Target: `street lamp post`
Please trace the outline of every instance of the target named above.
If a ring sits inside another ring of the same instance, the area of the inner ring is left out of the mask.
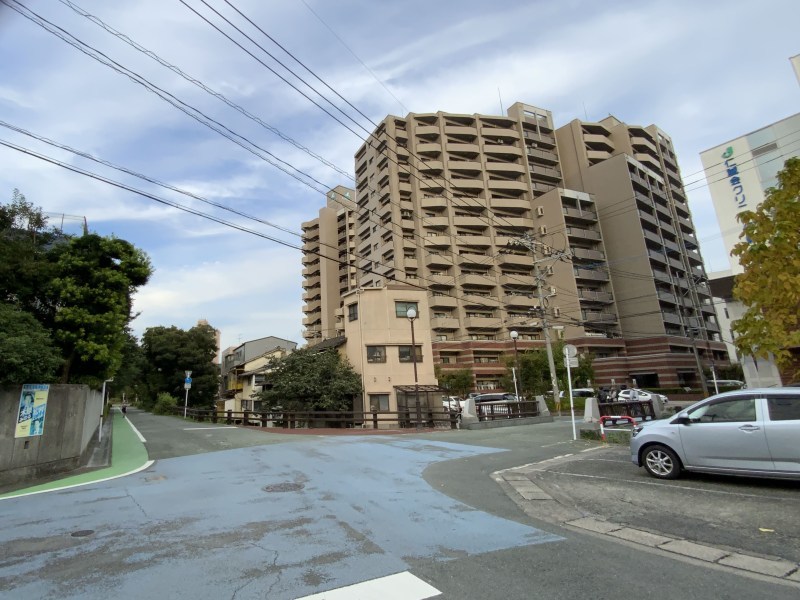
[[[517,378],[520,374],[519,357],[518,353],[517,340],[519,336],[518,332],[515,330],[510,331],[510,336],[513,341],[514,346],[515,364],[514,376],[513,379],[515,391],[515,395],[518,401],[520,400],[519,392],[519,388],[521,388],[521,378],[519,387]]]
[[[415,342],[414,321],[417,317],[417,310],[413,307],[409,307],[406,314],[411,326],[411,335],[412,341],[411,350],[414,375],[416,409],[416,428],[420,430],[422,417],[421,408],[419,397],[419,391]]]
[[[102,387],[101,398],[102,396],[102,402],[100,422],[99,435],[98,440],[102,442],[103,417],[105,413],[106,401],[106,384],[114,381],[112,377],[111,379],[104,380]]]

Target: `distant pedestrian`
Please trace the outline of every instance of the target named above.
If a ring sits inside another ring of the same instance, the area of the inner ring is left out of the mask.
[[[598,397],[600,403],[607,403],[609,400],[609,396],[608,391],[605,387],[601,387],[599,390]]]
[[[612,388],[610,394],[609,393],[610,399],[609,397],[611,403],[617,401],[618,397],[618,392],[617,388]]]
[[[123,404],[121,408],[121,413],[122,411],[123,418],[126,418],[127,406]]]

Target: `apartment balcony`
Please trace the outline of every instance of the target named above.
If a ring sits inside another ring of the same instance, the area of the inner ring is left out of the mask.
[[[418,162],[417,169],[422,173],[431,174],[440,174],[444,167],[442,160],[422,160]]]
[[[492,329],[499,328],[503,321],[497,317],[482,317],[466,317],[464,321],[465,328],[470,329]]]
[[[660,161],[655,157],[647,153],[638,153],[634,152],[634,158],[643,164],[659,172],[661,169]]]
[[[631,146],[636,147],[643,147],[645,148],[644,152],[650,151],[649,152],[656,156],[658,155],[657,149],[654,143],[649,139],[645,137],[641,136],[636,136],[634,135],[630,137]]]
[[[451,178],[449,181],[451,188],[456,189],[478,189],[483,190],[485,186],[483,179],[477,179],[473,178],[465,179],[455,179]]]
[[[646,239],[654,242],[660,246],[663,244],[662,239],[659,234],[643,228],[643,234]]]
[[[308,316],[303,319],[303,325],[307,327],[312,325],[320,321],[320,317],[318,313],[317,315]]]
[[[486,229],[489,225],[489,220],[487,217],[469,216],[454,216],[453,220],[455,227],[466,227]]]
[[[672,219],[672,214],[669,208],[666,204],[656,201],[654,203],[655,209],[659,212],[661,216],[666,217],[670,222]]]
[[[548,167],[541,166],[534,164],[530,164],[530,174],[539,178],[557,182],[561,181],[562,177],[560,170]]]
[[[510,275],[500,275],[499,282],[501,286],[530,287],[534,287],[534,280],[532,275],[528,275],[521,273]]]
[[[538,133],[531,131],[526,131],[522,134],[524,138],[532,140],[540,144],[544,144],[550,147],[555,147],[556,143],[555,136],[547,133]]]
[[[483,168],[482,163],[478,160],[473,161],[457,160],[447,160],[447,166],[450,171],[454,171],[454,170],[478,173],[482,172]]]
[[[587,312],[582,319],[584,322],[592,324],[613,324],[617,322],[617,317],[615,313],[601,312]]]
[[[598,163],[608,159],[611,157],[611,153],[607,151],[587,149],[586,152],[588,161],[592,164]]]
[[[462,246],[469,246],[488,247],[492,246],[490,237],[482,235],[469,235],[457,234],[456,241],[457,245]]]
[[[491,288],[495,287],[497,283],[494,277],[490,275],[468,274],[464,274],[459,277],[459,281],[462,286],[469,286]]]
[[[432,217],[428,216],[423,216],[425,217],[421,217],[421,222],[424,227],[434,229],[443,230],[450,226],[450,222],[448,216],[436,216]]]
[[[418,269],[419,263],[419,261],[415,258],[405,258],[404,256],[403,262],[404,268],[411,269]]]
[[[457,308],[459,301],[456,297],[450,296],[446,296],[434,295],[429,298],[429,304],[431,308]]]
[[[455,286],[455,277],[451,275],[428,275],[426,278],[428,285],[433,286],[452,288]]]
[[[597,222],[597,214],[594,210],[580,209],[566,206],[562,206],[562,211],[565,217],[590,222]]]
[[[671,266],[682,271],[685,270],[685,266],[683,262],[683,261],[673,258],[669,258],[668,261]]]
[[[473,126],[444,125],[445,134],[450,135],[456,135],[473,136],[477,137],[478,133],[477,127]]]
[[[424,197],[419,200],[421,208],[425,209],[434,210],[445,210],[448,206],[448,202],[446,198],[442,196],[432,196],[428,197]]]
[[[611,292],[578,289],[578,295],[580,299],[589,302],[609,303],[613,301],[613,296]]]
[[[446,254],[426,254],[424,261],[427,268],[446,268],[450,267],[454,264],[452,255],[448,253]]]
[[[693,225],[689,218],[684,217],[679,214],[677,218],[678,222],[682,225],[687,229],[689,230],[693,230]]]
[[[419,142],[415,144],[415,154],[440,154],[442,151],[442,147],[441,143],[437,142]]]
[[[517,140],[521,137],[519,132],[515,129],[499,127],[484,127],[480,130],[485,140],[491,140],[495,139],[512,140]]]
[[[531,201],[529,199],[521,198],[492,198],[488,201],[492,209],[502,209],[516,211],[529,211],[532,207]]]
[[[664,301],[669,302],[674,304],[678,302],[675,295],[669,292],[663,291],[658,291],[657,293],[658,299]]]
[[[431,324],[431,329],[441,331],[446,330],[450,331],[454,330],[458,330],[460,327],[460,323],[457,318],[449,317],[433,317],[430,322]]]
[[[699,252],[695,250],[690,250],[692,251],[687,252],[687,255],[690,261],[691,261],[698,265],[702,265],[703,263],[702,259],[699,254]]]
[[[539,305],[539,301],[531,296],[523,295],[513,295],[507,294],[502,297],[502,301],[505,307],[510,308],[524,308],[522,309],[537,308]]]
[[[647,253],[650,258],[658,261],[663,264],[668,264],[668,260],[665,254],[661,252],[649,249]]]
[[[656,280],[666,283],[671,283],[671,279],[670,275],[666,272],[655,269],[653,269],[653,275]]]
[[[423,193],[432,191],[434,192],[438,192],[442,190],[445,182],[444,178],[440,177],[432,177],[423,176],[423,178],[418,181],[419,188]]]
[[[414,128],[414,134],[417,136],[423,136],[440,135],[440,130],[437,125],[421,125]]]
[[[484,143],[484,153],[491,154],[497,156],[506,156],[521,157],[523,152],[519,147],[509,144],[496,144]]]
[[[657,227],[659,223],[657,218],[655,216],[640,209],[637,211],[641,220]]]
[[[567,227],[566,232],[569,238],[575,239],[592,240],[601,240],[602,238],[601,233],[598,231],[587,229],[575,227]]]
[[[579,259],[592,260],[605,260],[606,257],[604,252],[597,250],[576,247],[572,249],[573,256]]]
[[[523,175],[526,173],[526,169],[524,165],[515,163],[499,162],[487,162],[485,169],[488,173],[498,173]]]
[[[320,276],[316,274],[316,276],[304,278],[302,285],[304,289],[317,288],[320,286]]]
[[[479,154],[480,150],[478,144],[474,143],[457,143],[447,142],[446,147],[447,151],[451,153],[455,152],[462,153],[470,153]]]
[[[472,268],[476,266],[480,266],[485,267],[494,263],[494,257],[488,256],[485,254],[478,254],[470,252],[463,253],[463,252],[458,255],[457,260],[458,265],[462,267]]]
[[[488,188],[493,190],[508,191],[518,191],[525,192],[529,190],[529,187],[527,183],[523,181],[515,181],[500,179],[492,179],[490,178],[487,183]]]
[[[611,152],[613,152],[615,148],[610,138],[600,134],[592,134],[584,133],[583,136],[584,143],[592,148],[605,150]]]
[[[522,267],[533,267],[534,262],[534,258],[529,255],[505,254],[501,254],[496,260],[502,265],[506,265]]]
[[[665,239],[663,243],[664,247],[673,252],[680,252],[680,247],[674,242]]]
[[[495,217],[494,222],[496,226],[510,227],[514,227],[528,229],[534,229],[534,222],[532,218],[518,217],[503,217]]]
[[[598,281],[608,281],[609,277],[608,272],[604,269],[590,269],[574,268],[573,271],[575,277],[579,279]]]
[[[663,311],[662,314],[663,322],[676,325],[682,325],[682,320],[679,314],[670,312]]]
[[[545,163],[554,165],[558,164],[559,160],[558,155],[554,152],[544,149],[530,148],[526,151],[530,161]]]
[[[398,190],[401,192],[405,192],[411,195],[412,191],[412,186],[409,180],[409,182],[400,181],[398,184]]]
[[[424,246],[427,248],[449,248],[451,243],[451,238],[446,235],[435,235],[433,236],[428,236],[424,237]]]

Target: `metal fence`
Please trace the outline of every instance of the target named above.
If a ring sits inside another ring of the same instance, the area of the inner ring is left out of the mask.
[[[509,419],[531,417],[539,416],[538,402],[534,401],[527,401],[511,402],[500,401],[496,402],[483,402],[475,404],[477,415],[480,421],[489,421],[503,419]]]
[[[600,416],[627,416],[642,420],[652,420],[656,418],[652,400],[647,401],[625,402],[620,402],[598,403],[598,409]]]
[[[186,416],[194,421],[253,426],[265,428],[296,429],[329,428],[371,428],[375,429],[434,428],[457,429],[459,413],[442,410],[436,411],[425,407],[421,412],[421,421],[417,420],[416,407],[411,410],[390,412],[322,411],[282,411],[278,412],[232,411],[220,411],[213,409],[187,409]],[[183,407],[175,407],[174,414],[182,416],[184,411]]]

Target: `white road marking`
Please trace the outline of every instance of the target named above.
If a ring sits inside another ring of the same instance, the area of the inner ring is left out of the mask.
[[[421,600],[440,595],[440,591],[408,572],[402,572],[396,574],[363,582],[357,584],[303,597],[296,600]]]
[[[132,429],[135,434],[139,439],[142,443],[146,443],[146,439],[144,437],[128,418],[124,419],[126,420]]]
[[[112,480],[134,474],[146,469],[153,465],[155,461],[154,460],[150,460],[141,466],[133,470],[117,475],[81,483],[32,492],[23,493],[11,496],[0,498],[0,501],[10,499],[58,491],[99,483]]]
[[[196,431],[204,430],[227,429],[239,429],[234,426],[218,426],[216,427],[199,427],[187,428],[183,428],[184,431]]]
[[[766,498],[779,499],[786,499],[781,497],[772,497],[760,495],[706,489],[688,486],[682,486],[659,483],[654,481],[621,480],[625,483],[630,483],[640,485],[646,485],[658,487],[664,487],[672,489],[678,489],[724,495],[741,497],[762,499]],[[549,469],[534,469],[540,472],[572,477],[596,479],[620,482],[620,480],[610,477],[562,472]]]

